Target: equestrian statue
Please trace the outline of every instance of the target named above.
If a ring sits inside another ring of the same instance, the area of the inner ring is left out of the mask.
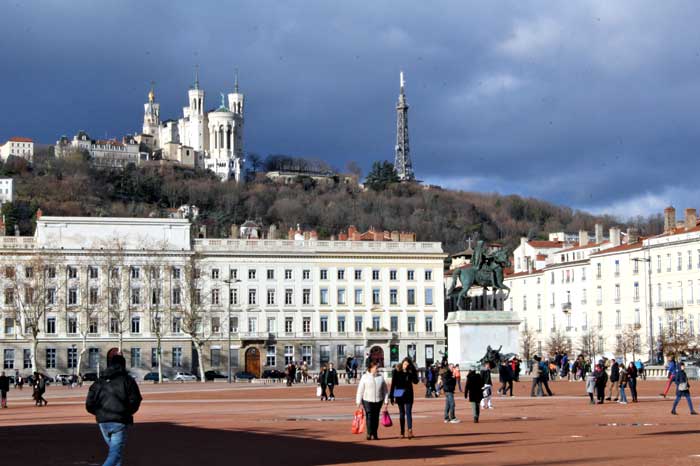
[[[467,306],[462,307],[462,302],[469,300],[468,291],[473,286],[480,286],[486,289],[491,288],[494,293],[497,290],[506,290],[507,294],[504,300],[507,299],[511,289],[504,284],[504,269],[511,266],[508,255],[508,251],[504,248],[500,248],[492,252],[488,252],[483,240],[479,240],[475,248],[474,253],[471,259],[471,267],[457,269],[452,275],[452,282],[448,292],[448,297],[456,296],[457,306],[458,310],[466,310]],[[461,284],[461,288],[457,287],[457,281],[458,277]]]

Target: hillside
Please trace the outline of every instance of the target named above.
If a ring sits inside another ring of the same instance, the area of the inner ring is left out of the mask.
[[[165,208],[175,208],[187,203],[197,205],[201,211],[198,223],[207,225],[209,237],[227,236],[231,223],[239,224],[249,218],[261,220],[266,225],[277,223],[282,232],[297,224],[316,228],[323,239],[354,224],[362,231],[371,227],[379,229],[414,231],[418,240],[443,242],[447,252],[463,250],[467,235],[477,235],[481,238],[500,241],[511,247],[516,245],[519,237],[546,238],[546,232],[563,230],[574,232],[580,229],[592,230],[596,221],[608,226],[621,223],[612,218],[595,216],[538,200],[516,196],[456,191],[395,184],[382,191],[363,191],[355,186],[316,186],[309,180],[287,186],[261,180],[241,185],[220,182],[210,174],[168,166],[149,166],[117,171],[97,171],[85,159],[58,160],[39,153],[32,168],[19,159],[0,167],[0,174],[16,179],[16,201],[3,207],[9,235],[17,223],[22,234],[32,234],[35,210],[40,206],[45,215],[108,216],[163,216]],[[633,221],[642,234],[659,231],[662,220],[658,217]]]

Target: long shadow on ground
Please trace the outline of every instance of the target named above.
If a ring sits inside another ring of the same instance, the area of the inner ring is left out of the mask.
[[[166,423],[139,423],[130,429],[124,461],[125,465],[220,465],[243,464],[247,466],[269,465],[314,466],[387,460],[416,460],[485,453],[490,450],[463,450],[469,447],[503,446],[509,441],[470,441],[450,444],[449,447],[412,445],[408,442],[398,446],[383,446],[381,442],[364,442],[364,435],[358,435],[358,442],[339,442],[315,438],[246,431],[206,429]],[[2,455],[4,464],[21,464],[30,457],[33,465],[101,465],[107,451],[96,424],[61,424],[3,427],[0,431],[0,445],[6,445]]]

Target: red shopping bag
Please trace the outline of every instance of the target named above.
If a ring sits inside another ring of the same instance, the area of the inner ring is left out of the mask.
[[[391,427],[393,424],[389,414],[388,410],[384,410],[382,413],[381,418],[381,422],[382,426],[387,427]]]
[[[361,409],[357,409],[354,414],[352,424],[352,428],[351,432],[354,434],[359,434],[365,431],[365,420],[364,411]]]

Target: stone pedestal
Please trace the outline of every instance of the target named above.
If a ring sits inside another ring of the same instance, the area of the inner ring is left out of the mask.
[[[520,337],[519,326],[521,322],[516,313],[504,311],[456,311],[449,313],[445,323],[447,328],[448,350],[449,362],[460,364],[460,369],[464,370],[484,357],[488,345],[495,349],[502,345],[501,354],[511,353],[520,354]]]

